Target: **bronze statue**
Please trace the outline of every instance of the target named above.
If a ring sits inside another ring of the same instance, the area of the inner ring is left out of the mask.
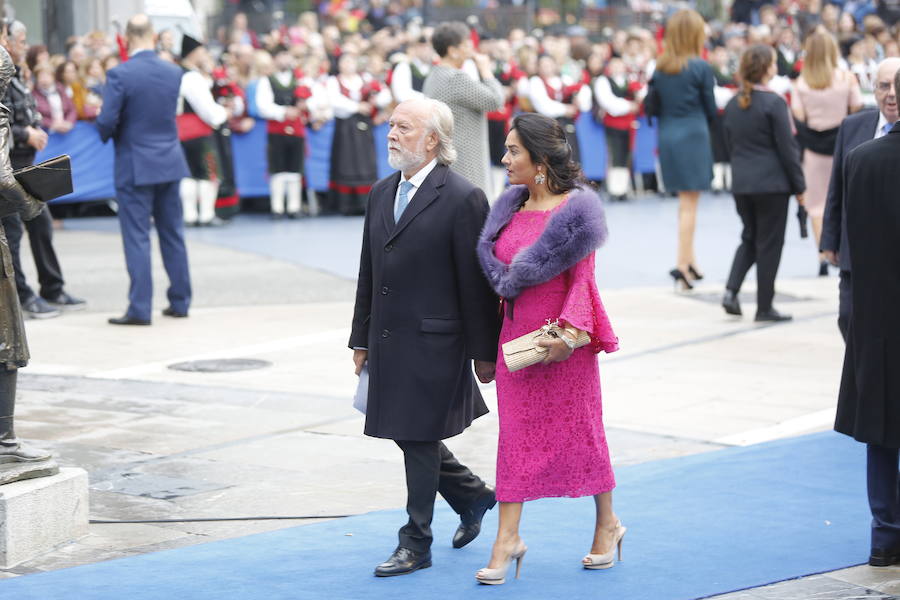
[[[20,305],[15,285],[11,255],[4,230],[0,224],[0,484],[18,480],[55,474],[58,468],[48,452],[27,447],[19,441],[14,432],[14,415],[16,391],[17,369],[27,365],[29,354]],[[28,220],[39,216],[44,204],[27,193],[15,179],[10,161],[10,110],[0,103],[0,217],[18,212],[23,219]],[[0,46],[0,98],[2,98],[11,79],[15,74],[15,67],[9,53]]]

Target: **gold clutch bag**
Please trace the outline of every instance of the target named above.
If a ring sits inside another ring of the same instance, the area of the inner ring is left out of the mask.
[[[502,349],[505,363],[509,372],[514,372],[543,361],[546,357],[548,348],[537,345],[540,340],[548,340],[560,337],[562,329],[556,321],[552,322],[548,319],[547,324],[540,328],[503,344]],[[579,348],[589,344],[591,340],[588,332],[580,331],[574,347]]]

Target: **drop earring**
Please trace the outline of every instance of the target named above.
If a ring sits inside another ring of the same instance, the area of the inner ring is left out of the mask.
[[[538,172],[534,177],[535,184],[539,185],[543,184],[546,180],[546,178],[544,174],[540,171],[538,171]]]

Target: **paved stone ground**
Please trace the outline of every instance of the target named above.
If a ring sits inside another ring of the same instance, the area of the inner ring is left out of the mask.
[[[315,522],[292,517],[327,517],[404,506],[402,455],[391,442],[361,436],[362,418],[349,405],[355,387],[347,341],[361,220],[325,218],[275,223],[250,215],[225,228],[188,232],[196,300],[189,320],[158,319],[148,328],[114,328],[104,320],[123,311],[127,285],[115,219],[70,220],[55,237],[71,292],[89,299],[88,311],[26,324],[34,360],[22,373],[17,425],[21,435],[56,451],[62,464],[85,467],[90,473],[92,520],[90,536],[0,574],[8,577]],[[674,294],[665,279],[674,246],[675,202],[655,199],[609,207],[611,239],[597,261],[601,291],[623,349],[601,359],[605,417],[614,464],[623,465],[759,442],[830,428],[843,349],[836,327],[836,278],[809,278],[817,269],[811,241],[796,239],[796,225],[791,223],[776,303],[797,317],[790,325],[764,326],[725,316],[717,304],[740,228],[730,202],[721,197],[704,199],[697,250],[708,278],[692,295]],[[900,598],[900,570],[859,567],[724,596],[732,600],[801,598]],[[448,445],[488,481],[494,480],[496,417],[493,412]],[[226,373],[177,372],[168,366],[185,360],[255,358],[271,364],[262,370]],[[164,274],[155,256],[157,311],[165,306]],[[743,300],[746,314],[753,315],[753,279]],[[30,281],[36,281],[29,255],[22,256]],[[495,405],[493,386],[483,386],[489,405]]]

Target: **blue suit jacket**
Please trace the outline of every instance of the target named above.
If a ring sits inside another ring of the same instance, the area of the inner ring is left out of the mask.
[[[182,73],[181,69],[160,59],[153,51],[141,51],[107,73],[107,82],[104,89],[102,109],[96,123],[103,141],[113,138],[115,142],[115,181],[117,187],[128,185],[142,186],[176,181],[190,176],[178,135],[176,121],[176,112]]]
[[[833,160],[832,172],[827,195],[820,249],[835,251],[839,253],[839,266],[841,270],[850,271],[850,252],[847,240],[847,228],[843,194],[844,182],[843,164],[848,154],[855,148],[863,143],[873,139],[879,119],[880,112],[876,109],[862,111],[849,116],[843,120],[838,133]]]

